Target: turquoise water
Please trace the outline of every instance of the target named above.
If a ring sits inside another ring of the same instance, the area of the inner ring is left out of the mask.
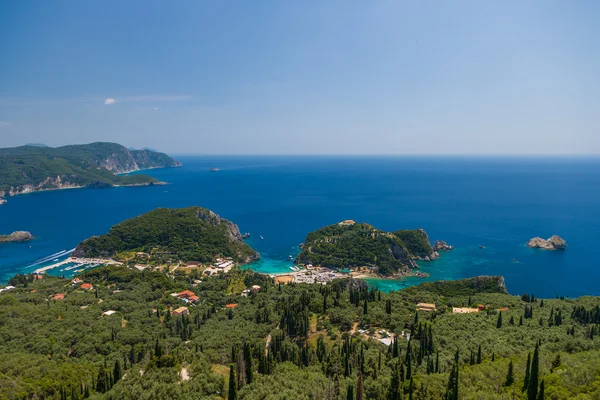
[[[368,222],[382,229],[425,228],[431,240],[442,239],[455,246],[455,250],[430,263],[420,263],[430,278],[410,278],[395,282],[376,280],[370,282],[388,290],[433,279],[453,279],[478,275],[500,274],[505,276],[509,291],[513,293],[532,292],[539,296],[600,294],[598,261],[600,253],[600,160],[596,158],[571,159],[513,158],[509,159],[390,157],[212,157],[179,157],[185,166],[175,169],[150,170],[149,174],[170,184],[163,186],[127,188],[66,190],[38,193],[14,197],[0,207],[0,233],[27,230],[37,237],[31,242],[0,245],[0,281],[4,282],[14,273],[31,271],[37,267],[24,268],[37,260],[74,247],[85,238],[105,232],[114,224],[157,207],[180,207],[198,205],[209,208],[238,224],[241,231],[253,234],[248,241],[264,258],[250,267],[264,273],[289,272],[289,255],[295,256],[307,232],[346,219]],[[568,241],[568,249],[562,253],[527,249],[525,242],[533,236],[548,237],[556,233]],[[220,167],[219,173],[207,172],[210,167]]]

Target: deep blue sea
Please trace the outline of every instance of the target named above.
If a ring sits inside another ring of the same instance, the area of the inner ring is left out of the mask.
[[[170,184],[162,186],[125,188],[60,190],[16,196],[0,207],[0,234],[25,229],[37,237],[31,242],[0,245],[0,283],[13,274],[35,270],[27,266],[47,256],[73,248],[86,237],[104,233],[114,224],[158,207],[181,207],[196,205],[208,208],[238,224],[241,231],[253,234],[247,242],[261,253],[262,260],[251,267],[263,272],[288,272],[290,255],[295,255],[306,234],[320,227],[346,219],[368,222],[381,229],[425,228],[431,240],[442,239],[455,246],[455,250],[432,262],[420,264],[430,278],[412,278],[396,281],[370,280],[373,284],[389,291],[426,280],[451,279],[481,275],[504,275],[509,292],[516,294],[527,292],[546,297],[562,294],[567,296],[600,295],[600,158],[500,158],[360,157],[238,156],[177,157],[185,164],[182,168],[153,170],[144,172]],[[554,234],[562,236],[569,244],[563,252],[528,249],[524,243],[533,236],[549,237]],[[217,173],[208,172],[210,167],[221,168]]]

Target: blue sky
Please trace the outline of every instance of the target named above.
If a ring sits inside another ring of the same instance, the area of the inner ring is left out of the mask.
[[[442,1],[420,2],[378,1],[173,1],[47,1],[0,1],[0,147],[36,142],[57,145],[108,140],[135,147],[150,147],[177,154],[600,154],[600,4],[596,1]]]

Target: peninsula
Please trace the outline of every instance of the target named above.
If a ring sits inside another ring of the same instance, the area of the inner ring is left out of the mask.
[[[421,229],[388,232],[380,230],[366,223],[357,223],[351,220],[345,221],[324,227],[308,234],[300,252],[295,261],[299,264],[313,265],[334,269],[345,269],[364,272],[381,276],[397,276],[414,275],[418,266],[414,260],[431,260],[439,257],[439,253],[431,245],[426,232]]]
[[[244,242],[238,226],[207,209],[196,207],[177,209],[160,208],[125,221],[112,227],[107,234],[90,238],[79,244],[72,254],[71,258],[98,258],[113,259],[132,266],[151,267],[164,267],[185,265],[206,266],[216,264],[224,269],[233,265],[248,263],[259,258],[259,254]]]
[[[38,191],[69,188],[94,187],[134,186],[161,183],[152,177],[142,174],[130,175],[117,175],[135,171],[156,168],[177,167],[182,164],[165,154],[146,149],[140,150],[132,150],[115,143],[98,142],[84,145],[72,145],[54,148],[28,145],[19,147],[0,149],[0,198]]]

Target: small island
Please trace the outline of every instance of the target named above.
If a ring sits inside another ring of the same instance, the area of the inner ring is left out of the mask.
[[[413,275],[422,276],[426,275],[417,271],[418,267],[416,260],[430,261],[439,257],[438,251],[431,246],[427,233],[423,229],[405,230],[400,230],[393,232],[382,231],[366,223],[357,223],[351,220],[346,220],[339,223],[324,227],[308,234],[301,252],[294,261],[298,264],[316,266],[338,270],[349,270],[363,276],[395,277]],[[437,247],[442,251],[448,248]]]
[[[34,238],[31,234],[30,232],[24,231],[16,231],[8,235],[0,235],[0,243],[16,242],[20,242],[32,240]]]
[[[538,248],[546,250],[563,250],[567,247],[566,241],[557,235],[553,235],[553,236],[546,240],[539,237],[535,237],[531,239],[527,242],[527,247],[532,248]]]

